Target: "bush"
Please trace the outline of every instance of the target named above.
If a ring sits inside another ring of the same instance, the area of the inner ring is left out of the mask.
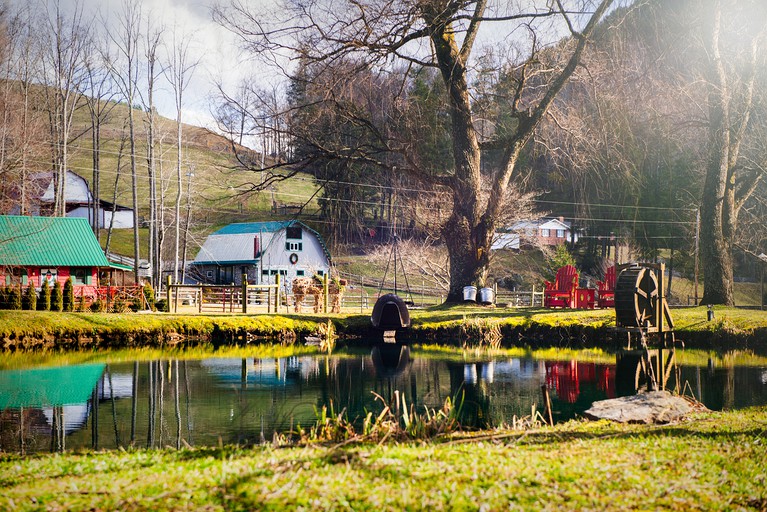
[[[81,294],[79,298],[78,297],[78,302],[77,311],[80,312],[84,312],[88,310],[88,308],[86,305],[85,294]]]
[[[51,310],[59,312],[63,310],[63,295],[62,288],[59,282],[55,280],[54,286],[52,291],[51,304]]]
[[[99,299],[98,299],[91,303],[90,307],[90,311],[95,312],[105,312],[106,310],[106,302]]]
[[[8,294],[9,292],[7,286],[2,286],[4,287],[0,287],[0,309],[8,309]]]
[[[13,310],[22,310],[22,299],[20,287],[12,286],[9,288],[8,299],[8,309]]]
[[[23,309],[33,311],[37,309],[37,293],[33,284],[29,284],[26,289],[23,299]]]
[[[143,293],[145,302],[152,311],[156,310],[155,309],[155,293],[150,283],[146,282],[143,288]],[[140,308],[143,309],[143,304]]]
[[[64,285],[63,292],[63,310],[69,312],[73,311],[75,305],[74,290],[73,283],[71,277],[67,279]]]
[[[49,311],[51,308],[51,290],[49,286],[47,281],[43,278],[39,300],[37,304],[37,309],[41,311]]]

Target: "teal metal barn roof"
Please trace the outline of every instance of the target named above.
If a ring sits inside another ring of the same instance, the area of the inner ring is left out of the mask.
[[[110,266],[87,220],[82,218],[8,216],[0,216],[0,266],[67,266],[106,267]]]

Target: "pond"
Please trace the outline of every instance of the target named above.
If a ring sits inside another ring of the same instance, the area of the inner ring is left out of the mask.
[[[614,359],[607,355],[596,362],[549,360],[540,357],[480,356],[458,352],[430,352],[399,345],[382,345],[362,350],[342,350],[332,355],[305,355],[280,358],[212,357],[197,359],[163,359],[50,366],[0,371],[0,451],[27,453],[85,448],[213,446],[223,443],[253,444],[272,439],[273,432],[285,432],[315,423],[317,411],[327,405],[337,412],[345,409],[349,419],[363,418],[367,411],[379,412],[398,393],[421,410],[441,407],[448,398],[459,397],[463,402],[461,423],[468,427],[493,427],[528,415],[542,403],[542,384],[550,391],[555,422],[577,417],[595,401],[626,393]],[[682,363],[672,372],[668,386],[673,388],[677,382],[712,410],[728,409],[767,404],[767,366],[762,358],[748,364],[708,359],[705,353],[691,364]]]

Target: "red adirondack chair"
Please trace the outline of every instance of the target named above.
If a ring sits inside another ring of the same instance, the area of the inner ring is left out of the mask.
[[[604,281],[597,281],[597,293],[598,295],[597,304],[599,308],[610,308],[614,307],[614,300],[616,277],[616,270],[615,266],[610,266],[605,272]]]
[[[544,298],[544,307],[549,308],[559,307],[566,308],[574,308],[576,300],[576,292],[579,277],[577,269],[571,265],[567,265],[557,270],[555,281],[553,282],[545,281]]]

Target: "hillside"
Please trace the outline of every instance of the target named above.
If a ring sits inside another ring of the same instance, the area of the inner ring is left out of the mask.
[[[286,183],[278,183],[267,191],[252,191],[262,178],[258,173],[239,169],[232,146],[226,138],[205,128],[182,124],[183,160],[181,170],[182,189],[181,210],[185,216],[187,204],[187,190],[190,191],[192,212],[191,245],[190,249],[192,258],[205,235],[220,226],[231,222],[264,220],[284,217],[279,211],[273,213],[273,204],[286,205],[303,204],[317,190],[310,175],[302,175]],[[101,127],[100,178],[101,199],[132,207],[131,179],[127,122],[128,110],[126,105],[116,104]],[[176,137],[177,123],[159,115],[156,119],[156,164],[158,179],[158,198],[166,216],[166,226],[171,228],[165,240],[172,238],[174,231],[172,227],[177,190],[177,152]],[[74,133],[81,134],[70,146],[70,169],[84,177],[93,189],[93,162],[89,115],[85,107],[76,112]],[[139,217],[145,220],[149,217],[147,146],[148,120],[145,112],[137,109],[134,113],[136,124]],[[132,230],[115,230],[109,250],[133,257]],[[260,157],[256,152],[240,146],[237,152],[257,161]],[[310,213],[317,209],[311,203],[308,208]],[[106,241],[106,233],[102,233],[102,246]],[[147,244],[142,241],[142,256]],[[142,229],[142,240],[146,235],[146,229]]]

